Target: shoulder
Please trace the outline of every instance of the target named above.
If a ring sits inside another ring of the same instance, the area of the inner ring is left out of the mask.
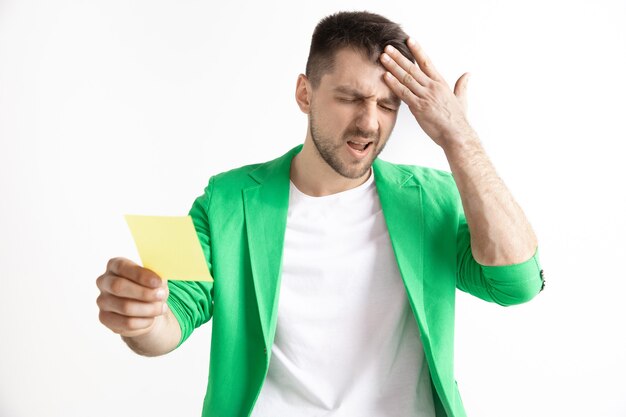
[[[226,171],[213,176],[211,179],[214,187],[219,188],[224,187],[229,189],[246,187],[256,185],[270,178],[285,178],[288,180],[291,163],[292,158],[301,150],[302,145],[299,145],[280,156],[272,160],[261,163],[257,163],[243,166]]]
[[[409,187],[420,191],[422,207],[428,212],[430,217],[434,218],[438,214],[451,213],[454,217],[458,211],[462,210],[460,196],[453,177],[451,173],[446,171],[422,166],[399,164],[379,160],[375,161],[375,180],[380,193],[398,192]]]
[[[375,164],[377,168],[377,174],[389,181],[394,179],[405,182],[410,181],[419,186],[426,191],[456,191],[456,185],[453,177],[450,172],[433,168],[415,165],[397,164],[378,159]]]
[[[235,186],[239,187],[254,183],[250,175],[254,171],[265,163],[256,163],[234,168],[214,175],[209,179],[213,183],[213,187],[222,188],[222,187],[231,188]]]

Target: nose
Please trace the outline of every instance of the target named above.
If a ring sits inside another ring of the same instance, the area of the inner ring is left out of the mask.
[[[360,111],[358,117],[356,121],[356,125],[358,129],[364,132],[373,133],[378,132],[379,127],[378,118],[378,111],[376,103],[370,103],[366,102],[361,106]]]

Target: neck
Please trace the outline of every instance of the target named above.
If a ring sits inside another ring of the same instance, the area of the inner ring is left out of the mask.
[[[307,136],[302,149],[292,160],[290,171],[290,179],[298,189],[305,194],[316,197],[334,194],[355,188],[366,182],[371,174],[371,168],[366,174],[359,178],[347,178],[337,173],[334,169],[329,166],[319,154],[309,135]]]

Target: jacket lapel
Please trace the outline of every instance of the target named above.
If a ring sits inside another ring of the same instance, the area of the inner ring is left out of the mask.
[[[422,188],[412,173],[404,170],[396,165],[377,159],[373,165],[375,179],[381,205],[399,270],[406,289],[410,304],[416,317],[424,344],[428,343],[428,330],[424,312],[424,289],[423,282],[424,260],[424,216],[422,204]]]
[[[267,349],[271,347],[275,335],[283,249],[289,198],[291,160],[300,150],[302,146],[298,146],[279,158],[261,165],[249,174],[258,183],[243,190],[243,198],[246,229],[254,287],[256,295],[262,329]]]

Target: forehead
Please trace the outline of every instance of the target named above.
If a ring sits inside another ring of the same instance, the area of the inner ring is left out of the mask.
[[[349,48],[345,48],[336,52],[334,62],[333,70],[324,74],[321,79],[320,83],[320,87],[333,90],[339,87],[346,87],[358,91],[367,97],[372,95],[389,97],[393,95],[383,78],[385,70],[380,63],[370,61],[365,53]]]

